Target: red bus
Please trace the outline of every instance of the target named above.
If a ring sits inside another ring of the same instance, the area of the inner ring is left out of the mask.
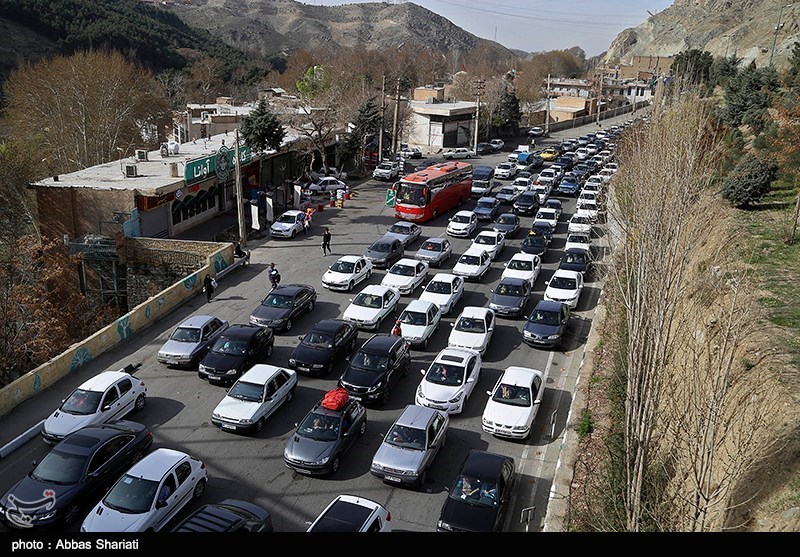
[[[399,219],[418,222],[424,222],[437,217],[471,198],[473,164],[459,161],[449,161],[437,164],[404,177],[391,188],[396,192],[395,205],[395,216]]]

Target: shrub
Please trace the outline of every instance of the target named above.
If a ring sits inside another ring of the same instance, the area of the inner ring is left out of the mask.
[[[745,208],[758,201],[770,190],[770,184],[775,178],[778,168],[775,162],[770,160],[759,157],[751,153],[746,153],[733,170],[724,180],[722,186],[722,196],[736,207]]]

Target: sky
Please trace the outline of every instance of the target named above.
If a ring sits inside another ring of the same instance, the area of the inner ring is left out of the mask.
[[[479,37],[496,41],[508,48],[529,52],[568,49],[574,46],[580,46],[589,58],[606,51],[617,34],[627,28],[639,25],[649,17],[648,12],[655,13],[671,5],[673,0],[446,0],[412,0],[417,4],[448,19],[465,30]],[[361,3],[367,0],[300,0],[307,4],[320,5],[335,5]],[[408,0],[390,0],[386,3],[401,3]]]

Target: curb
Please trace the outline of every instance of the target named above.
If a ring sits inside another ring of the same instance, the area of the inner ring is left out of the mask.
[[[5,445],[0,448],[0,459],[5,458],[17,449],[35,437],[38,436],[45,421],[46,420],[41,420],[41,421]]]

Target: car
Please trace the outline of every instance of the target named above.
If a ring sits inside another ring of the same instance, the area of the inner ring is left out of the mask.
[[[378,330],[384,319],[395,312],[401,296],[400,292],[393,288],[379,285],[368,285],[352,299],[350,304],[343,313],[343,319],[354,323],[359,329]]]
[[[528,318],[523,330],[523,342],[534,347],[556,347],[560,346],[568,326],[570,315],[570,308],[564,303],[545,300],[540,300]]]
[[[603,156],[602,156],[598,153],[590,158],[589,160],[595,164],[597,168],[601,168],[605,164],[605,160]]]
[[[590,141],[590,139],[588,135],[584,135],[577,138],[577,144],[581,147],[585,147]]]
[[[594,191],[586,190],[582,190],[578,197],[576,204],[576,208],[580,208],[583,204],[587,202],[598,203],[598,192]]]
[[[282,330],[287,332],[291,330],[295,321],[302,315],[313,311],[317,297],[317,293],[314,287],[304,284],[287,284],[278,286],[272,289],[252,312],[249,318],[249,324],[276,330]]]
[[[215,342],[198,366],[198,377],[213,383],[224,383],[231,384],[249,368],[272,355],[274,344],[274,334],[271,329],[249,324],[234,324],[229,327]]]
[[[581,234],[591,235],[593,227],[591,219],[587,215],[574,214],[570,219],[568,226],[568,234],[578,233]]]
[[[510,179],[514,177],[518,171],[516,166],[516,162],[502,162],[495,167],[495,177],[499,179]]]
[[[528,234],[531,235],[540,235],[544,237],[548,245],[552,242],[554,231],[551,222],[544,220],[534,220]]]
[[[500,200],[493,197],[482,197],[477,202],[473,211],[479,221],[493,221],[500,212]]]
[[[503,234],[505,238],[510,238],[515,236],[520,228],[521,221],[517,215],[513,213],[504,213],[499,216],[492,226],[492,230]]]
[[[391,513],[384,507],[378,503],[359,496],[345,495],[338,495],[308,527],[307,532],[391,532]]]
[[[426,286],[418,300],[432,302],[438,306],[442,315],[449,314],[461,298],[464,292],[464,280],[462,277],[446,273],[438,273],[433,278]]]
[[[374,268],[389,268],[395,263],[403,257],[404,249],[402,242],[396,238],[384,236],[369,246],[363,255],[368,260],[371,262]]]
[[[576,249],[582,249],[591,255],[592,247],[590,236],[588,234],[578,233],[572,233],[567,235],[566,242],[564,248],[565,251],[575,248]]]
[[[339,470],[341,459],[364,433],[367,425],[367,411],[361,403],[344,393],[339,399],[345,401],[333,408],[325,402],[327,396],[314,405],[297,426],[286,442],[283,458],[285,467],[301,474],[315,476],[333,475]]]
[[[559,181],[565,176],[567,171],[566,167],[555,162],[550,165],[548,169],[556,173],[557,181]]]
[[[351,398],[366,403],[376,402],[384,405],[388,403],[392,389],[401,378],[409,374],[411,365],[410,342],[404,338],[393,335],[378,333],[369,338],[350,359],[347,367],[339,380],[339,386],[344,389]]]
[[[492,390],[487,391],[489,398],[484,409],[481,422],[483,431],[497,437],[522,440],[528,438],[532,431],[534,422],[541,405],[545,391],[547,376],[545,371],[523,367],[511,366],[506,368]]]
[[[141,410],[145,407],[147,398],[147,388],[144,382],[123,370],[117,371],[105,371],[85,381],[61,402],[59,407],[46,418],[41,429],[41,434],[44,441],[52,445],[59,443],[68,435],[82,428],[121,419],[132,412]]]
[[[559,217],[559,213],[555,210],[549,208],[545,205],[546,206],[541,207],[534,218],[534,225],[538,222],[544,222],[550,225],[550,226],[554,232],[558,223]]]
[[[577,164],[572,169],[571,173],[577,180],[580,183],[585,180],[593,173],[593,169],[590,165],[586,164]]]
[[[549,184],[535,184],[531,190],[533,192],[537,195],[540,207],[549,199],[549,195],[552,188]]]
[[[409,159],[422,159],[422,153],[420,149],[415,147],[407,147],[400,150],[400,154],[402,158]]]
[[[309,185],[308,189],[313,193],[325,193],[340,190],[346,190],[348,185],[342,180],[346,179],[346,174],[342,173],[338,178],[334,176],[318,176],[314,182]],[[335,171],[335,168],[330,170]]]
[[[601,176],[597,175],[590,175],[586,180],[583,185],[582,191],[589,191],[600,192],[604,188],[605,182]]]
[[[541,151],[540,156],[544,161],[553,161],[560,156],[560,152],[557,148],[553,147],[549,147]]]
[[[189,318],[180,324],[173,332],[158,352],[157,358],[159,362],[172,367],[183,367],[191,369],[196,367],[211,345],[216,339],[229,326],[229,322],[213,316],[205,315],[197,315]]]
[[[513,204],[521,193],[519,189],[510,185],[508,185],[503,187],[495,194],[495,198],[502,203],[509,204]]]
[[[564,153],[554,161],[554,164],[561,166],[564,170],[566,172],[571,170],[575,163],[574,159],[566,153]]]
[[[538,210],[540,206],[540,197],[536,192],[530,191],[526,191],[517,198],[513,205],[513,210],[515,214],[520,215],[527,216],[535,214]]]
[[[591,270],[592,262],[592,258],[590,252],[581,248],[571,247],[573,248],[566,249],[559,265],[559,269],[578,271],[586,277]]]
[[[369,472],[374,476],[389,484],[414,487],[419,487],[425,484],[427,472],[442,447],[444,447],[449,426],[449,414],[420,405],[407,405],[401,414],[394,422],[387,432],[373,458]]]
[[[566,176],[561,180],[556,188],[557,193],[563,195],[572,196],[576,196],[580,190],[580,185],[577,178],[572,174]]]
[[[505,235],[501,232],[485,230],[479,233],[474,239],[470,249],[482,249],[487,252],[488,256],[493,260],[501,253],[505,246]]]
[[[420,161],[414,169],[415,173],[426,169],[427,168],[436,164],[438,164],[436,160],[429,159],[425,159],[427,160]]]
[[[403,258],[393,265],[384,276],[381,282],[381,286],[392,288],[403,294],[411,294],[418,287],[422,285],[428,275],[429,267],[428,263],[409,258]]]
[[[86,426],[68,435],[51,449],[39,463],[35,461],[33,470],[7,490],[0,500],[0,518],[4,525],[12,529],[40,530],[53,528],[57,529],[71,527],[81,516],[81,510],[89,503],[93,503],[108,485],[149,451],[153,442],[152,433],[147,426],[138,423],[122,420]]]
[[[526,134],[530,137],[546,137],[547,135],[544,129],[540,127],[536,126],[530,128]]]
[[[248,501],[233,499],[226,499],[218,503],[207,504],[194,511],[175,527],[171,532],[191,533],[246,532],[250,533],[265,532],[273,532],[272,516],[269,511]]]
[[[557,220],[561,218],[563,208],[561,200],[556,199],[548,199],[545,203],[543,208],[550,209],[556,212],[557,216]]]
[[[529,235],[523,239],[520,248],[523,253],[541,256],[548,250],[549,243],[545,237],[539,234],[533,235]]]
[[[247,371],[236,381],[213,411],[211,420],[212,424],[225,431],[250,434],[260,432],[267,418],[275,412],[284,402],[288,402],[293,398],[297,383],[297,373],[293,370],[265,364],[256,364]]]
[[[304,232],[304,222],[306,217],[304,211],[294,210],[290,210],[281,214],[270,227],[269,231],[271,236],[277,238],[294,238],[299,234]]]
[[[299,337],[300,343],[292,352],[288,361],[290,368],[296,371],[317,376],[329,375],[334,369],[337,360],[342,360],[355,349],[358,338],[358,328],[354,323],[341,319],[327,319],[316,323],[307,334]]]
[[[541,258],[537,255],[520,252],[513,255],[511,259],[503,265],[505,268],[500,279],[511,278],[521,279],[527,281],[531,287],[533,287],[541,271]]]
[[[317,170],[313,170],[309,173],[311,177],[315,180],[320,180],[324,178],[336,178],[342,181],[348,179],[348,174],[344,171],[332,166],[328,166],[326,172],[324,167]]]
[[[503,149],[505,144],[503,140],[496,138],[497,139],[493,139],[489,142],[493,147],[495,151],[499,151]]]
[[[398,221],[390,226],[384,236],[385,239],[398,239],[403,244],[404,249],[408,247],[421,237],[422,229],[418,224],[404,221]]]
[[[475,150],[478,155],[490,154],[494,152],[494,149],[492,145],[488,143],[478,143]]]
[[[599,171],[598,175],[603,179],[606,184],[611,181],[616,172],[613,168],[604,168]]]
[[[534,183],[537,185],[547,185],[553,187],[557,186],[559,179],[558,173],[550,168],[546,168],[541,171],[538,176]]]
[[[582,274],[576,271],[558,269],[546,283],[547,287],[544,293],[544,299],[566,304],[570,309],[574,309],[577,305],[584,286],[584,279]]]
[[[490,268],[492,259],[483,247],[471,247],[463,254],[459,258],[452,270],[453,274],[468,279],[479,281],[483,278]]]
[[[597,222],[599,217],[599,208],[597,204],[592,202],[587,201],[587,202],[582,203],[580,207],[578,207],[575,214],[580,215],[584,215],[588,217],[593,223]]]
[[[423,377],[417,389],[415,397],[415,405],[426,407],[444,412],[450,415],[462,413],[467,402],[480,378],[482,362],[480,354],[474,350],[448,347],[439,352],[427,370],[421,369]]]
[[[478,227],[478,217],[473,211],[465,210],[457,211],[449,220],[446,230],[447,235],[455,237],[470,237],[474,231],[476,231]]]
[[[441,267],[443,262],[449,260],[452,255],[452,245],[448,239],[439,237],[430,237],[423,242],[415,254],[414,258],[420,261],[426,262],[430,266],[437,267]]]
[[[495,327],[495,312],[491,308],[469,306],[464,308],[454,323],[451,324],[452,330],[448,339],[448,347],[457,348],[464,348],[477,351],[483,357],[492,338]]]
[[[618,163],[612,161],[612,162],[607,163],[604,169],[610,170],[616,173],[618,169]]]
[[[399,177],[400,173],[400,166],[398,162],[390,161],[383,161],[374,168],[372,176],[376,180],[390,181]]]
[[[490,197],[492,192],[502,187],[502,183],[492,179],[488,180],[477,180],[473,179],[471,190],[471,197],[474,199],[479,199],[483,197]],[[492,172],[494,172],[494,168],[492,168]]]
[[[585,146],[581,146],[575,150],[575,152],[579,161],[583,161],[588,159],[590,156],[588,150]]]
[[[401,336],[413,346],[418,346],[423,349],[427,348],[428,342],[430,338],[439,327],[441,316],[441,312],[437,304],[429,301],[421,300],[412,300],[403,311],[398,319],[400,323],[401,331]]]
[[[522,171],[519,173],[524,173],[528,175],[524,176],[517,176],[511,184],[511,186],[518,190],[521,193],[523,193],[529,189],[532,184],[532,178],[529,171]]]
[[[81,532],[134,532],[159,531],[190,501],[200,499],[204,493],[209,473],[204,463],[186,453],[168,448],[158,448],[133,465],[112,487],[86,517],[81,527]]]
[[[595,143],[589,143],[585,147],[589,156],[592,156],[596,154],[600,150],[598,145]]]
[[[340,258],[328,267],[321,280],[324,287],[333,291],[352,291],[355,286],[363,281],[367,280],[371,277],[373,266],[372,262],[363,256],[351,255],[347,255]]]
[[[514,316],[521,316],[533,294],[533,290],[529,281],[524,279],[507,277],[501,279],[497,286],[491,290],[492,295],[490,299],[489,308],[493,310],[497,316],[511,317]]]
[[[458,159],[469,159],[475,156],[475,152],[467,148],[462,147],[458,147],[447,150],[442,153],[443,158],[447,160]]]

